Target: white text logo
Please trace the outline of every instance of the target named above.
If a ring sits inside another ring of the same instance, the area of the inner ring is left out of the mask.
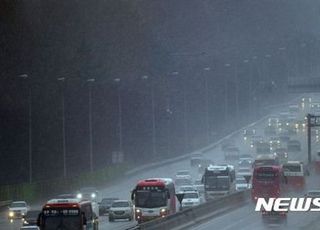
[[[320,198],[312,198],[308,197],[310,198],[267,198],[269,199],[262,198],[258,198],[256,204],[255,211],[266,211],[271,212],[269,211],[284,212],[293,211],[297,212],[318,211],[320,211]]]

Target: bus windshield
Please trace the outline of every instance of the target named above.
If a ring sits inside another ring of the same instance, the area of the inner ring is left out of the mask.
[[[167,192],[165,191],[151,191],[145,190],[139,191],[139,189],[136,193],[135,200],[135,204],[137,207],[148,208],[153,208],[165,206],[167,205]]]
[[[283,165],[283,167],[284,171],[295,172],[301,172],[302,170],[301,171],[301,166],[299,165]]]
[[[221,189],[228,189],[230,185],[229,180],[229,178],[227,177],[219,177],[221,178],[217,177],[209,176],[210,177],[206,177],[206,185],[208,185],[212,188]]]
[[[271,181],[275,179],[277,175],[278,174],[272,171],[264,171],[262,172],[257,172],[256,174],[256,178],[257,180],[266,181]]]

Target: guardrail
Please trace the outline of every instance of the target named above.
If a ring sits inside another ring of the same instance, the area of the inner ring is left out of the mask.
[[[170,229],[181,230],[186,229],[205,221],[209,219],[240,207],[246,203],[251,202],[250,195],[250,189],[245,191],[237,192],[230,195],[215,199],[209,201],[205,203],[195,207],[187,209],[172,215],[166,217],[153,220],[139,225],[134,229],[138,229],[145,230],[145,229],[152,230],[159,230]]]
[[[2,210],[10,204],[11,204],[12,200],[7,200],[5,201],[0,201],[0,210]]]

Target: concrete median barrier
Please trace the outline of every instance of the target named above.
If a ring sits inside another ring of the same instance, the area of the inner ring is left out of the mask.
[[[237,192],[233,194],[219,198],[211,200],[207,202],[196,207],[190,208],[164,218],[160,218],[149,222],[143,223],[139,225],[139,229],[143,230],[146,229],[151,230],[180,229],[185,229],[193,226],[214,217],[230,211],[242,206],[250,201],[250,190],[246,190],[248,191]]]

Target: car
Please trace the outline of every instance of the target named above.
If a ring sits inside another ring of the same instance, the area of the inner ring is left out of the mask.
[[[253,163],[253,159],[240,159],[238,162],[238,167],[241,168],[251,168]]]
[[[109,213],[109,210],[111,206],[114,201],[119,200],[119,198],[104,198],[101,200],[102,201],[98,203],[99,207],[99,216],[101,216]]]
[[[176,174],[176,178],[191,178],[190,172],[187,170],[179,170]]]
[[[305,197],[316,198],[320,198],[320,190],[309,190],[305,195]]]
[[[243,154],[239,155],[239,161],[244,160],[245,160],[249,162],[253,163],[254,159],[252,155],[250,154]]]
[[[200,195],[198,191],[186,191],[188,192],[184,192],[184,196],[181,203],[182,209],[190,207],[192,207],[200,205],[202,203]]]
[[[79,189],[79,191],[77,193],[77,198],[79,199],[83,199],[92,201],[96,201],[96,200],[98,197],[98,190],[94,187],[86,187]]]
[[[247,182],[245,178],[243,177],[237,177],[235,181],[236,183],[236,191],[242,191],[248,189],[252,188],[251,187],[251,184]]]
[[[239,168],[237,172],[237,177],[242,177],[246,178],[244,177],[250,177],[250,179],[252,175],[252,171],[251,168]]]
[[[291,152],[297,152],[301,151],[301,144],[299,140],[290,140],[289,142],[288,140],[287,147],[288,151]]]
[[[32,225],[28,226],[24,226],[20,227],[20,230],[40,230],[40,228],[38,226],[34,225],[30,226]]]
[[[204,159],[204,158],[201,152],[196,152],[198,153],[194,153],[191,155],[190,162],[191,167],[197,166],[202,164]]]
[[[262,219],[263,223],[269,226],[276,225],[276,226],[281,225],[286,225],[287,223],[287,212],[280,211],[276,211],[272,210],[273,211],[268,211],[262,210],[261,215],[262,213]]]
[[[179,193],[183,193],[189,191],[197,191],[197,188],[193,185],[183,185],[185,186],[181,186],[177,189],[179,189]]]
[[[254,129],[247,129],[243,130],[243,137],[245,141],[246,141],[256,134],[256,130]]]
[[[281,147],[281,142],[280,138],[276,136],[273,136],[269,138],[270,150],[273,151],[276,149]]]
[[[27,214],[30,209],[30,208],[25,201],[13,201],[8,208],[8,219],[17,219],[21,218],[25,215]]]
[[[32,226],[37,225],[37,220],[39,215],[41,211],[42,210],[31,210],[27,212],[27,214],[22,217],[23,225],[24,226]]]
[[[278,148],[274,150],[274,156],[275,154],[278,158],[280,162],[281,163],[286,163],[288,160],[288,153],[286,148]]]
[[[109,222],[112,222],[117,219],[127,219],[130,221],[132,221],[134,217],[134,213],[133,204],[130,202],[132,201],[124,200],[115,200],[112,204],[109,210]]]
[[[194,187],[197,189],[201,196],[202,193],[203,195],[205,191],[204,186],[204,185],[201,181],[201,179],[196,179],[194,182]]]
[[[192,183],[191,178],[176,178],[175,181],[175,185],[178,187],[188,185],[192,185]]]

